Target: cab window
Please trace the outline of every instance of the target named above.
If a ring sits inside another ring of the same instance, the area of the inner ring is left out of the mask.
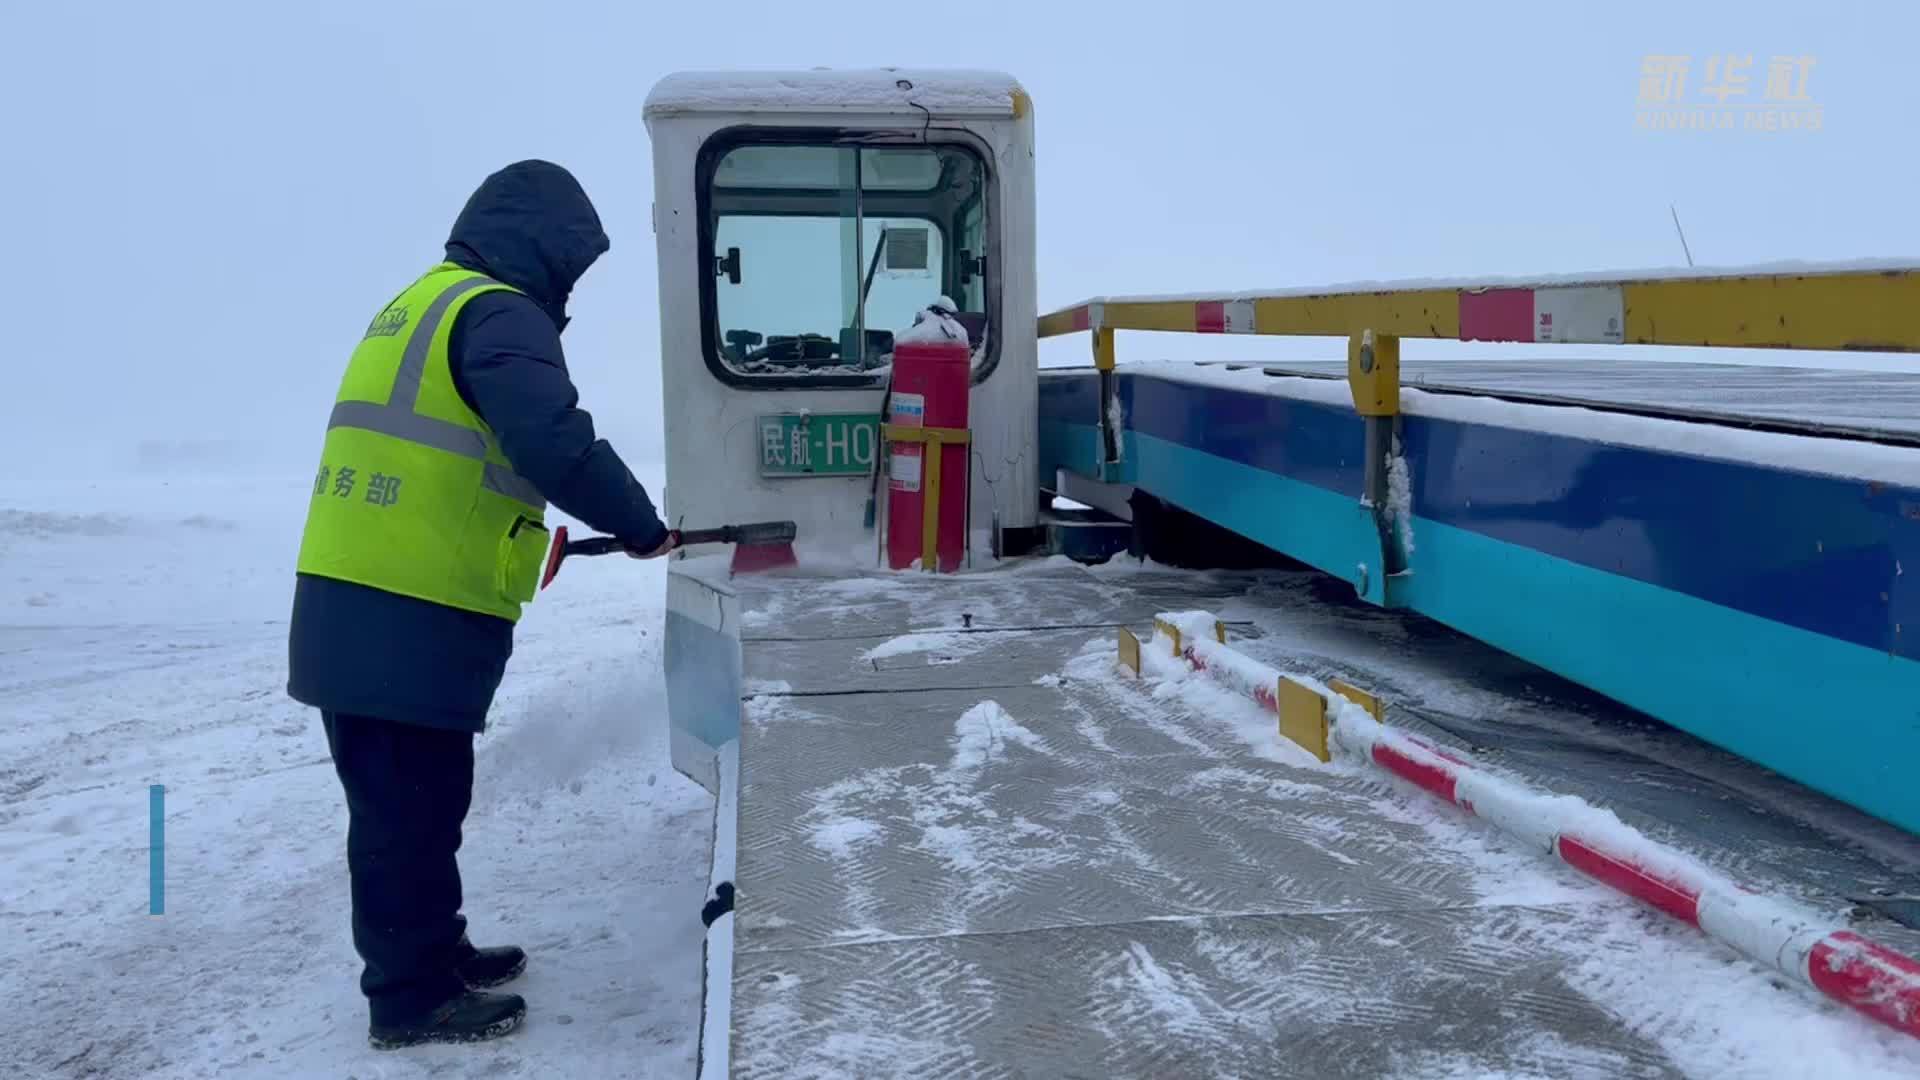
[[[879,384],[890,366],[895,335],[910,327],[916,314],[943,297],[955,306],[970,335],[977,372],[994,352],[989,316],[987,176],[980,157],[968,146],[932,143],[905,147],[735,142],[713,157],[704,177],[702,257],[711,258],[702,295],[710,366],[727,381],[806,386]]]

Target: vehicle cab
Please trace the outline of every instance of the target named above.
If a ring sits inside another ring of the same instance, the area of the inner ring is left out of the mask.
[[[849,554],[869,547],[880,417],[896,339],[928,305],[945,298],[968,333],[972,355],[969,540],[976,553],[999,549],[1000,530],[1032,532],[1038,517],[1032,117],[1027,95],[1011,77],[993,73],[880,69],[671,75],[654,86],[644,109],[653,149],[669,502],[676,522],[702,526],[749,519],[793,519],[802,547]]]
[[[766,519],[795,521],[802,569],[866,571],[880,564],[887,487],[880,434],[895,343],[926,307],[944,299],[967,332],[970,364],[965,512],[969,556],[1030,550],[1039,538],[1038,394],[1032,109],[1024,90],[1006,74],[891,69],[675,75],[658,82],[644,105],[653,151],[667,473],[664,499],[675,526],[702,527]],[[672,760],[676,769],[715,789],[740,726],[742,605],[724,570],[692,553],[669,568],[665,646]]]

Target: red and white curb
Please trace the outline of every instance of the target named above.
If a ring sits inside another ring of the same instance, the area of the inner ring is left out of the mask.
[[[1758,893],[1710,869],[1687,854],[1649,839],[1608,811],[1576,797],[1544,793],[1486,771],[1466,757],[1380,723],[1368,710],[1311,679],[1286,675],[1219,642],[1219,621],[1202,611],[1158,615],[1159,631],[1141,653],[1169,659],[1176,649],[1187,666],[1273,710],[1282,680],[1309,686],[1326,701],[1331,747],[1339,756],[1376,766],[1493,824],[1532,847],[1554,855],[1590,877],[1693,926],[1751,959],[1895,1029],[1920,1038],[1920,961],[1880,945],[1795,902]]]

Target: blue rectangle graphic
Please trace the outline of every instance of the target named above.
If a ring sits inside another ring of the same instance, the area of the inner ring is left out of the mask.
[[[164,785],[150,785],[150,914],[159,915],[164,913],[164,837]]]

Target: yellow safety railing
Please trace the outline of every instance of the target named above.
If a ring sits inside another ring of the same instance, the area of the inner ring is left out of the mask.
[[[1085,331],[1091,336],[1094,366],[1099,370],[1101,448],[1097,480],[1116,480],[1124,471],[1108,404],[1115,394],[1116,334],[1120,330],[1347,337],[1348,381],[1356,412],[1365,419],[1365,502],[1373,507],[1382,538],[1382,568],[1387,576],[1404,569],[1405,558],[1386,518],[1389,457],[1400,404],[1400,339],[1409,338],[1532,343],[1657,345],[1920,352],[1920,266],[1855,264],[1707,272],[1667,276],[1597,275],[1526,282],[1427,282],[1290,290],[1268,294],[1096,299],[1044,315],[1037,324],[1040,338]],[[1369,579],[1360,586],[1363,596],[1385,603],[1385,580]]]
[[[1689,273],[1681,276],[1582,276],[1526,282],[1429,282],[1289,290],[1268,294],[1095,299],[1047,314],[1037,321],[1040,338],[1089,332],[1095,368],[1108,373],[1116,366],[1116,330],[1303,336],[1347,337],[1349,379],[1358,413],[1385,418],[1398,414],[1400,338],[1529,343],[1616,344],[1920,352],[1920,265],[1833,264],[1776,272],[1755,270]]]
[[[1679,276],[1559,279],[1534,283],[1486,282],[1342,287],[1208,297],[1142,297],[1093,300],[1041,316],[1037,329],[1041,338],[1086,331],[1094,335],[1096,366],[1111,366],[1113,330],[1357,337],[1370,330],[1377,340],[1388,337],[1553,343],[1748,347],[1829,350],[1920,351],[1920,266],[1903,265]]]

